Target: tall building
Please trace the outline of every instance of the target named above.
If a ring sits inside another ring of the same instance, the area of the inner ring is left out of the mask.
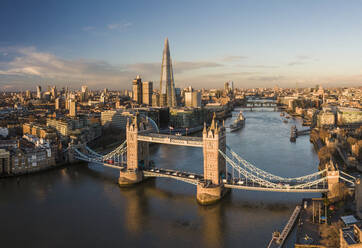
[[[201,93],[198,91],[193,91],[192,94],[192,107],[196,108],[200,108],[201,106]]]
[[[70,101],[69,99],[69,116],[74,117],[78,116],[77,115],[77,105],[75,100],[71,99]]]
[[[52,86],[54,87],[51,87],[51,98],[54,99],[57,97],[57,91],[56,86]]]
[[[137,75],[137,76],[133,81],[133,100],[139,104],[142,104],[142,81],[139,75]]]
[[[84,85],[82,86],[81,87],[81,101],[84,102],[88,101],[88,86]]]
[[[56,110],[60,110],[61,108],[61,101],[60,97],[57,97],[55,100],[55,108]]]
[[[169,45],[168,38],[166,38],[163,52],[163,56],[161,70],[160,91],[160,103],[161,107],[167,106],[170,107],[176,107],[177,104],[176,99],[175,87],[173,74],[172,63],[170,55]]]
[[[198,91],[188,91],[190,92],[185,92],[185,106],[188,107],[198,108],[201,107],[201,93]]]
[[[30,90],[26,90],[25,94],[27,99],[30,99],[31,98],[31,94]]]
[[[155,107],[159,107],[160,105],[160,98],[158,93],[154,92],[152,95],[152,106]]]
[[[40,99],[42,98],[42,94],[41,89],[42,91],[41,86],[38,85],[37,88],[37,98]]]
[[[142,85],[142,92],[143,96],[142,103],[148,105],[152,105],[152,101],[153,87],[153,82],[151,81],[147,82],[143,82]]]

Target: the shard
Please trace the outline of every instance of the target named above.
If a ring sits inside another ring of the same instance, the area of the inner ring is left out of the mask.
[[[169,45],[168,38],[165,39],[165,44],[163,52],[162,64],[161,69],[160,91],[160,106],[163,107],[176,107],[176,101],[175,88],[173,74],[172,63],[170,55]]]

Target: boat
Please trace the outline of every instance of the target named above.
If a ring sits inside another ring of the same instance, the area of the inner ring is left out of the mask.
[[[288,123],[288,120],[286,119],[283,120],[284,123]]]
[[[230,128],[229,126],[231,132],[232,132],[236,131],[240,129],[244,126],[245,122],[245,117],[243,115],[242,111],[240,111],[237,118],[234,121],[230,126]]]
[[[291,132],[290,141],[292,142],[296,142],[297,134],[297,129],[295,125],[294,124],[291,128]]]

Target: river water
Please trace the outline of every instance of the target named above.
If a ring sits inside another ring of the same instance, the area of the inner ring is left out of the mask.
[[[19,182],[16,178],[0,179],[0,247],[160,247],[265,247],[271,238],[272,231],[280,229],[284,226],[297,203],[304,197],[313,197],[317,194],[280,193],[234,190],[218,204],[205,207],[197,205],[195,198],[196,186],[163,178],[151,179],[132,188],[122,189],[117,184],[118,170],[83,164],[22,177]],[[289,138],[291,125],[295,124],[300,128],[300,122],[294,119],[284,124],[278,112],[244,112],[246,124],[243,129],[233,133],[227,133],[227,144],[242,157],[260,168],[278,175],[293,177],[307,174],[317,171],[318,159],[308,136],[299,137],[296,143],[290,143]],[[150,150],[157,167],[161,167],[202,173],[202,149],[186,147],[162,145],[153,145]],[[291,235],[286,246],[290,248],[294,236]],[[230,125],[231,119],[227,119],[226,126]]]

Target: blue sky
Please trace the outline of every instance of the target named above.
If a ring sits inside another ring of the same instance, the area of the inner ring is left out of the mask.
[[[47,85],[56,84],[60,86],[68,85],[74,88],[86,83],[92,88],[100,88],[107,87],[113,89],[130,88],[132,79],[139,73],[144,81],[152,80],[157,88],[159,84],[162,52],[164,39],[169,37],[176,86],[183,87],[191,84],[196,88],[222,87],[224,81],[233,80],[237,87],[273,87],[277,85],[282,87],[309,86],[320,84],[327,86],[361,85],[362,75],[362,1],[283,0],[231,1],[81,1],[33,1],[1,0],[0,12],[0,90],[25,89],[34,89],[36,84]]]

